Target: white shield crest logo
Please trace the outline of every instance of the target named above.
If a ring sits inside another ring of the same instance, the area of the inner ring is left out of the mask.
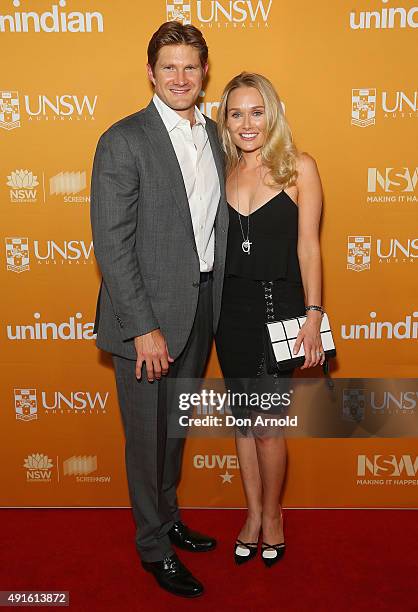
[[[357,271],[361,271],[370,269],[371,253],[371,236],[348,236],[347,255],[347,269]]]
[[[343,389],[343,419],[346,420],[359,422],[364,419],[365,413],[366,397],[364,389]]]
[[[24,389],[20,388],[18,389],[14,389],[15,409],[16,415],[16,419],[26,421],[37,419],[37,404],[36,389]]]
[[[17,91],[0,91],[0,128],[7,130],[11,130],[20,127],[20,116],[19,97]]]
[[[376,88],[370,89],[352,89],[352,115],[351,124],[360,127],[367,127],[375,124],[376,108]]]
[[[183,2],[183,0],[166,0],[166,7],[167,21],[180,21],[183,25],[187,24],[191,24],[191,7],[190,2]]]
[[[18,273],[24,272],[29,270],[29,249],[28,238],[17,237],[17,238],[5,238],[6,248],[7,270]]]

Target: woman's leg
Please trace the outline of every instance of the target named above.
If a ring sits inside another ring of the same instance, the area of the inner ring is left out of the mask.
[[[284,438],[280,435],[267,435],[265,434],[260,436],[256,435],[255,440],[256,452],[258,459],[258,467],[261,478],[263,495],[262,496],[262,520],[263,540],[269,544],[277,544],[284,541],[283,526],[281,516],[280,496],[284,478],[286,465],[286,443]]]
[[[261,526],[262,516],[262,485],[258,463],[256,444],[255,440],[252,434],[248,436],[244,436],[239,432],[236,433],[236,445],[242,481],[247,503],[248,512],[246,521],[237,537],[244,542],[257,542]]]
[[[286,470],[287,450],[283,429],[276,426],[261,425],[253,428],[253,434],[255,438],[258,461],[258,465],[262,483],[263,498],[262,509],[262,521],[263,541],[272,544],[282,543],[284,539],[280,499]],[[266,392],[283,394],[290,392],[290,380],[293,374],[293,370],[282,371],[274,376],[268,375],[265,369],[258,381],[258,393]],[[281,418],[285,417],[287,412],[286,407],[278,410],[273,410],[271,416]],[[264,416],[269,416],[269,412],[264,412]]]

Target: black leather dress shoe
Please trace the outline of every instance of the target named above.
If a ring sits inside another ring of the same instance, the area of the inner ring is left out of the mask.
[[[182,549],[194,552],[206,552],[212,550],[216,547],[216,541],[215,539],[190,529],[180,521],[177,521],[168,532],[171,543]]]
[[[175,553],[172,556],[166,555],[162,561],[152,562],[148,562],[142,561],[142,565],[145,570],[152,573],[160,586],[171,593],[177,595],[190,598],[200,596],[203,592],[203,586],[181,562]]]

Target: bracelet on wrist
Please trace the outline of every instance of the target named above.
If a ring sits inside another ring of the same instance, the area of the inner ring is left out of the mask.
[[[323,315],[325,311],[324,310],[321,306],[315,305],[307,305],[309,306],[305,306],[305,311],[308,312],[309,310],[313,310],[321,312],[322,316]]]

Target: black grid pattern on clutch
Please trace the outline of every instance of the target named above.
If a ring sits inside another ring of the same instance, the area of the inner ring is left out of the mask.
[[[272,345],[276,361],[279,362],[292,359],[297,359],[305,355],[303,342],[297,355],[293,355],[293,348],[300,329],[306,320],[306,316],[302,316],[273,322],[266,322],[269,335]],[[335,351],[335,347],[329,322],[328,317],[325,312],[322,318],[320,330],[322,343],[325,353]]]

